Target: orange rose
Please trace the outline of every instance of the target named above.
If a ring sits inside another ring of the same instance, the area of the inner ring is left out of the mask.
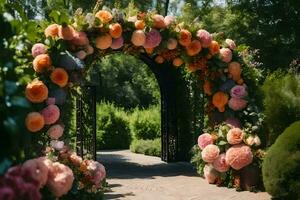
[[[162,29],[166,27],[165,20],[164,22],[164,17],[162,15],[156,14],[152,17],[153,21],[153,28],[160,29]]]
[[[216,41],[212,41],[212,42],[209,48],[211,54],[213,55],[218,54],[220,50],[220,46],[218,42]]]
[[[112,38],[117,38],[121,37],[122,33],[122,26],[118,23],[114,23],[116,24],[111,24],[109,27],[109,32]]]
[[[198,54],[201,50],[202,49],[201,44],[199,40],[194,40],[186,47],[187,53],[189,56],[194,56]]]
[[[55,68],[51,74],[50,77],[51,81],[56,84],[60,86],[61,87],[65,87],[67,85],[68,81],[68,73],[64,70],[66,69],[60,68]]]
[[[50,37],[49,36],[53,38],[58,36],[59,26],[58,24],[53,24],[49,25],[45,30],[44,33],[46,37]]]
[[[155,62],[159,64],[162,64],[164,62],[164,58],[162,56],[158,55],[155,59]]]
[[[110,22],[113,18],[112,14],[109,12],[105,10],[101,10],[99,11],[95,14],[95,18],[96,17],[101,20],[102,23],[106,23]]]
[[[58,34],[61,39],[70,41],[71,40],[73,39],[75,35],[75,31],[73,27],[69,25],[65,26],[59,26]]]
[[[106,35],[98,36],[96,39],[96,46],[97,48],[102,50],[106,49],[110,47],[112,43],[112,37],[108,34],[104,34]]]
[[[224,112],[225,110],[225,106],[226,106],[228,102],[228,98],[229,98],[227,94],[223,92],[219,91],[220,92],[215,93],[212,100],[213,105],[218,108],[219,112]]]
[[[183,29],[183,30],[180,31],[179,43],[183,46],[187,46],[191,43],[192,35],[188,30]]]
[[[211,83],[211,82],[206,80],[204,83],[203,87],[204,91],[204,93],[210,96],[211,94],[212,96],[212,87],[213,87]]]
[[[176,67],[180,67],[184,62],[181,58],[178,57],[173,60],[173,65]]]
[[[45,124],[43,116],[40,113],[36,112],[32,112],[28,114],[25,120],[25,124],[28,130],[32,132],[36,132],[40,130],[44,127]]]
[[[49,70],[47,69],[51,68],[52,62],[50,56],[47,54],[41,54],[37,56],[36,56],[34,60],[33,61],[33,67],[36,72],[40,73],[44,71],[45,70]]]
[[[231,76],[231,78],[235,81],[239,81],[241,78],[241,67],[240,63],[236,62],[231,62],[230,64],[229,62],[228,68],[228,72]]]
[[[144,29],[145,25],[145,24],[144,20],[137,20],[135,23],[135,28],[139,30],[140,30]]]
[[[25,95],[28,100],[33,103],[40,103],[44,101],[48,98],[48,89],[46,85],[41,81],[37,79],[34,80],[28,84],[25,90]]]

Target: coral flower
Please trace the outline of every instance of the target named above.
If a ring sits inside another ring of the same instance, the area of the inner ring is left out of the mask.
[[[248,103],[248,101],[243,99],[237,98],[231,98],[228,103],[228,105],[232,110],[236,111],[243,110],[245,107],[246,109],[246,107]]]
[[[98,36],[96,39],[96,46],[97,48],[102,50],[106,49],[110,47],[112,43],[112,37],[108,34],[104,34],[106,35]]]
[[[230,166],[226,161],[226,155],[227,154],[223,153],[219,155],[213,163],[214,170],[215,168],[217,171],[222,173],[228,171],[230,167]]]
[[[76,32],[74,35],[73,39],[69,42],[72,44],[76,46],[85,46],[89,44],[89,40],[85,32]]]
[[[112,38],[117,38],[121,37],[122,33],[122,26],[118,23],[114,23],[116,24],[111,24],[109,27],[109,32]]]
[[[235,145],[228,149],[226,153],[226,161],[233,169],[238,170],[239,170],[248,165],[251,163],[252,163],[253,157],[253,155],[249,146],[242,144],[238,144],[240,145]]]
[[[40,113],[36,112],[32,112],[28,114],[25,120],[25,124],[28,130],[32,132],[36,132],[40,130],[44,127],[45,123],[43,116]]]
[[[98,11],[95,15],[95,17],[96,17],[101,20],[102,23],[106,23],[110,22],[113,18],[112,14],[108,11],[104,10],[102,10]]]
[[[178,43],[176,39],[172,38],[170,38],[167,43],[167,48],[170,50],[172,50],[176,48]]]
[[[51,68],[52,62],[50,56],[47,54],[41,54],[37,56],[36,56],[34,60],[33,61],[33,67],[36,72],[40,73]]]
[[[26,98],[33,103],[40,103],[44,101],[48,98],[48,89],[46,85],[41,81],[37,79],[34,80],[26,86],[25,93]]]
[[[64,131],[64,127],[63,126],[59,124],[54,124],[56,125],[52,125],[47,132],[47,133],[51,139],[56,140],[57,140],[62,136]]]
[[[59,118],[60,116],[60,112],[59,108],[55,105],[49,105],[41,111],[41,113],[44,118],[45,124],[50,125],[50,124],[54,124]]]
[[[144,20],[137,20],[135,23],[135,28],[138,30],[143,30],[145,28],[145,24]]]
[[[214,162],[215,159],[219,156],[220,150],[218,146],[212,144],[208,144],[202,151],[201,153],[202,159],[206,162],[210,163]]]
[[[180,31],[179,42],[182,46],[188,46],[191,42],[192,38],[192,34],[187,30],[184,29]]]
[[[131,38],[131,42],[136,46],[143,46],[146,40],[146,36],[144,32],[145,31],[139,30],[135,30],[137,31],[134,31]]]
[[[180,67],[184,62],[181,58],[178,57],[173,60],[173,65],[176,67]]]
[[[157,47],[160,43],[162,39],[159,31],[155,29],[151,29],[149,33],[147,33],[146,38],[144,45],[144,48],[153,48]]]
[[[229,62],[228,68],[228,72],[231,76],[231,78],[235,81],[239,81],[241,78],[241,67],[240,63],[236,62],[231,62],[230,64]]]
[[[152,16],[153,22],[153,28],[158,29],[162,29],[166,27],[165,20],[164,22],[164,17],[162,15],[156,14]]]
[[[206,80],[204,83],[203,87],[204,91],[204,93],[210,96],[212,95],[212,90],[213,86],[211,82]]]
[[[201,44],[199,40],[193,40],[187,47],[186,45],[187,54],[190,56],[194,56],[198,54],[201,50],[202,49]]]
[[[203,48],[207,48],[210,47],[212,41],[212,37],[210,33],[203,29],[197,31],[197,36],[199,39],[201,43],[201,45]]]
[[[228,48],[221,48],[220,51],[221,60],[224,62],[229,63],[232,59],[232,51]]]
[[[76,32],[75,31],[73,27],[69,25],[65,26],[63,25],[58,27],[60,28],[59,29],[58,34],[61,39],[70,41],[71,40],[74,38]]]
[[[50,25],[45,29],[44,33],[46,37],[50,37],[54,38],[58,36],[59,26],[58,24],[52,24]]]
[[[233,144],[232,145],[241,143],[243,140],[245,135],[243,131],[239,128],[233,128],[229,130],[227,134],[227,140],[229,144]]]
[[[34,57],[35,57],[42,54],[46,54],[47,52],[47,48],[44,44],[40,43],[35,43],[37,44],[34,44],[31,50],[33,58]]]
[[[61,68],[55,68],[52,72],[50,76],[51,81],[61,87],[65,87],[67,85],[68,81],[68,74],[65,69]]]
[[[212,144],[213,144],[213,140],[212,136],[208,133],[203,133],[205,134],[201,134],[198,138],[198,145],[201,150],[203,150],[207,145]]]
[[[219,91],[220,92],[215,93],[213,96],[212,102],[214,106],[218,108],[219,112],[224,112],[225,110],[225,106],[226,106],[228,102],[228,98],[229,98],[227,94],[223,92]]]
[[[211,54],[214,55],[219,53],[220,51],[220,46],[218,42],[213,40],[211,43],[210,47],[209,48]]]
[[[124,40],[122,36],[116,39],[113,39],[111,46],[111,48],[115,50],[116,49],[118,49],[122,47],[124,43]]]

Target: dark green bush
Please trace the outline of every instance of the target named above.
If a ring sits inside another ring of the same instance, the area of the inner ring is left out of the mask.
[[[133,141],[130,146],[130,148],[131,152],[144,154],[147,155],[160,157],[161,155],[161,140],[159,137],[158,139],[150,140],[133,140]]]
[[[129,148],[130,143],[131,139],[129,124],[124,116],[126,116],[123,110],[119,108],[117,108],[112,104],[106,103],[102,103],[97,106],[97,149],[125,149]]]
[[[150,139],[154,139],[160,137],[160,110],[158,106],[155,107],[151,107],[148,109],[141,110],[136,108],[130,117],[130,127],[132,135],[135,139],[141,139],[145,140]]]
[[[300,120],[299,122],[294,123],[289,127],[279,136],[274,144],[270,147],[264,160],[262,168],[264,184],[267,192],[271,194],[274,198],[281,199],[289,199],[293,200],[300,199],[300,136],[299,132],[300,128]]]
[[[269,143],[273,144],[276,139],[283,131],[287,127],[292,123],[296,121],[300,120],[300,76],[298,75],[289,74],[285,75],[280,72],[276,72],[268,76],[263,86],[263,88],[265,95],[264,103],[265,109],[265,120],[270,133]]]

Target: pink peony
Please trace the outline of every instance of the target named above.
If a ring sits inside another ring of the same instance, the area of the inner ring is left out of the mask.
[[[244,138],[244,134],[245,135],[243,131],[239,128],[233,128],[229,130],[227,134],[227,140],[229,144],[233,144],[232,145],[241,143]]]
[[[159,31],[155,29],[151,29],[151,30],[148,34],[147,32],[146,39],[144,44],[144,48],[154,48],[158,46],[160,44],[161,40],[162,39]]]
[[[214,169],[212,165],[206,164],[204,168],[204,176],[208,183],[211,184],[215,183],[217,179],[219,176],[218,172]]]
[[[6,186],[1,186],[0,189],[0,200],[14,200],[16,199],[14,190],[10,187]]]
[[[82,162],[82,158],[75,153],[72,153],[69,157],[70,160],[74,165],[79,166],[80,166],[81,162]]]
[[[115,50],[121,48],[123,46],[124,42],[124,40],[122,36],[116,39],[113,39],[111,46],[111,48]]]
[[[235,98],[231,98],[228,103],[228,105],[232,110],[237,111],[244,109],[247,105],[248,103],[249,102],[243,99]]]
[[[59,124],[54,124],[56,125],[52,125],[47,132],[47,133],[51,139],[56,140],[60,138],[62,136],[64,131],[64,127],[63,126]]]
[[[44,118],[45,124],[49,124],[47,125],[53,124],[58,120],[60,116],[60,112],[59,108],[55,105],[49,105],[41,111],[41,115],[42,114]]]
[[[69,167],[58,162],[56,162],[49,165],[49,173],[48,180],[47,184],[51,192],[58,198],[64,195],[65,194],[67,194],[72,187],[74,179],[74,176],[72,171]]]
[[[173,16],[167,15],[169,16],[165,16],[164,18],[164,22],[166,26],[167,27],[168,27],[174,23],[175,21],[175,17]]]
[[[228,149],[226,153],[226,161],[233,169],[238,170],[239,170],[248,165],[252,162],[253,158],[253,155],[249,146],[242,144],[238,144],[240,145],[235,145]]]
[[[173,38],[170,38],[167,43],[167,48],[170,50],[172,50],[176,48],[178,44],[177,40]]]
[[[234,50],[236,47],[236,45],[234,41],[230,39],[226,39],[225,42],[231,50]]]
[[[218,147],[218,146],[211,144],[208,145],[203,149],[201,153],[202,157],[202,158],[205,162],[212,163],[219,155],[220,151]]]
[[[211,135],[207,133],[203,133],[205,134],[201,134],[198,138],[198,145],[201,150],[203,150],[207,145],[212,144],[213,144],[213,139]]]
[[[46,104],[49,105],[54,105],[56,100],[54,97],[50,97],[46,100]]]
[[[139,30],[135,30],[137,31],[134,31],[131,38],[131,42],[136,46],[143,46],[146,40],[146,36],[144,32],[145,31]]]
[[[231,117],[233,118],[227,118],[225,121],[226,124],[234,128],[237,127],[237,128],[241,128],[241,123],[238,119]]]
[[[219,155],[213,163],[214,170],[215,168],[217,171],[223,173],[221,172],[225,172],[229,170],[230,166],[226,161],[226,155],[227,154],[223,153]]]
[[[203,29],[201,29],[197,31],[197,36],[199,39],[201,43],[201,45],[203,48],[207,48],[210,47],[210,46],[212,42],[212,37],[210,33]]]
[[[221,60],[224,62],[229,63],[232,59],[232,51],[228,48],[221,48],[220,51]]]
[[[37,44],[34,44],[31,50],[33,58],[34,57],[35,57],[42,54],[46,54],[47,52],[47,48],[44,44],[40,43],[35,43]]]
[[[46,184],[48,177],[48,168],[46,164],[45,163],[46,158],[42,157],[39,158],[28,160],[22,165],[22,171],[25,173],[29,173],[38,183],[38,187],[41,188]]]
[[[236,98],[245,98],[248,94],[246,90],[246,86],[244,85],[238,85],[234,86],[231,90],[231,97]]]
[[[85,46],[89,44],[89,40],[85,32],[77,32],[74,34],[74,38],[70,41],[71,43],[72,44],[78,46]]]

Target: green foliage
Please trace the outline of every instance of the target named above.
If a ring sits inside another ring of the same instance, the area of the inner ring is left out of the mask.
[[[160,110],[158,106],[154,106],[147,109],[143,109],[141,110],[136,108],[133,112],[129,119],[130,123],[130,127],[132,134],[134,138],[139,140],[142,139],[146,140],[147,139],[152,139],[159,138],[160,136]]]
[[[133,141],[130,146],[130,150],[135,153],[138,153],[147,155],[160,157],[161,155],[161,139],[159,138],[152,140],[133,140]]]
[[[279,136],[274,144],[270,147],[264,160],[262,168],[264,185],[267,192],[271,194],[274,198],[279,199],[300,199],[300,175],[299,171],[300,165],[300,136],[299,132],[300,128],[300,122],[298,121],[290,126]]]
[[[300,75],[286,74],[280,71],[276,72],[268,76],[263,86],[263,90],[265,95],[264,103],[265,109],[265,121],[269,129],[270,133],[269,143],[272,144],[275,140],[283,131],[287,127],[292,123],[296,121],[300,120],[300,98],[299,100],[300,92]]]
[[[121,108],[117,108],[114,104],[106,103],[100,103],[97,107],[97,149],[124,149],[128,148],[131,140],[129,124],[127,120],[124,117],[124,112]]]

